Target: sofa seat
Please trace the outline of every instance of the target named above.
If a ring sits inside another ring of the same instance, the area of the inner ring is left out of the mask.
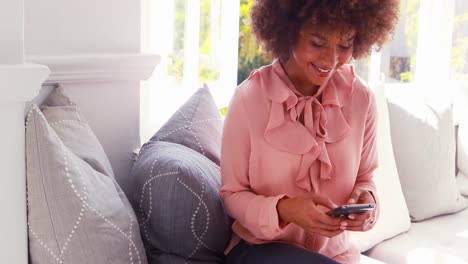
[[[420,222],[413,222],[409,231],[388,240],[382,242],[365,253],[369,257],[388,263],[436,263],[441,264],[448,263],[452,264],[464,263],[468,263],[468,208],[455,214],[441,216]]]
[[[365,255],[363,255],[361,254],[360,264],[384,264],[384,263],[375,259],[373,259]]]

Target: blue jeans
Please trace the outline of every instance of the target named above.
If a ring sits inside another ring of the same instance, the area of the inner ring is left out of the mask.
[[[242,240],[227,254],[225,264],[260,264],[264,263],[273,264],[320,264],[340,264],[331,258],[330,258],[315,252],[289,244],[279,243],[271,243],[255,245],[250,245]]]

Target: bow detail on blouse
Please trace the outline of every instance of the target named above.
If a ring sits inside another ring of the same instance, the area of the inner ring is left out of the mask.
[[[317,98],[312,96],[305,97],[298,97],[298,103],[289,110],[290,116],[294,122],[298,122],[300,117],[303,112],[304,114],[304,124],[305,126],[311,134],[315,134],[319,137],[324,138],[327,136],[326,126],[327,122],[326,116],[324,112],[324,108]]]
[[[315,96],[298,96],[296,90],[284,71],[278,60],[269,67],[264,67],[251,75],[259,75],[260,85],[264,90],[267,96],[271,101],[271,107],[269,119],[264,134],[265,139],[273,148],[295,154],[302,155],[301,164],[295,181],[298,186],[308,191],[314,189],[317,193],[319,189],[319,180],[328,180],[332,178],[333,167],[327,149],[327,145],[341,140],[349,133],[350,127],[343,114],[341,109],[351,96],[355,76],[350,80],[349,76],[341,76],[339,69],[326,84],[322,85]],[[317,168],[314,164],[318,160],[318,176],[316,170],[311,171],[312,167]],[[301,115],[303,115],[304,125],[300,121]],[[321,93],[322,103],[317,98]]]

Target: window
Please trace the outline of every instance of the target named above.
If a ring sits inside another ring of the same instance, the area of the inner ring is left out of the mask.
[[[204,82],[208,83],[220,108],[227,106],[235,86],[247,78],[251,71],[272,61],[256,43],[249,24],[249,10],[256,0],[170,0],[160,1],[144,0],[142,9],[145,20],[143,24],[143,40],[144,51],[161,55],[161,62],[152,78],[142,90],[141,105],[141,116],[142,138],[147,138],[169,118],[172,113]],[[400,20],[392,40],[379,52],[373,51],[370,57],[352,62],[355,66],[357,73],[366,81],[373,83],[383,80],[388,83],[432,82],[450,80],[468,81],[468,2],[464,0],[436,0],[432,1],[412,0],[400,0]]]
[[[468,82],[468,2],[465,0],[455,0],[455,13],[453,19],[453,29],[450,66],[450,75],[451,79],[459,80],[461,81]]]
[[[381,52],[374,52],[370,58],[355,62],[357,71],[360,76],[367,80],[376,76],[370,76],[371,71],[384,77],[385,83],[407,83],[411,82],[424,83],[430,83],[448,81],[468,81],[468,2],[461,0],[438,1],[400,0],[400,19],[391,42],[384,47]],[[371,61],[380,61],[380,63],[371,63]]]
[[[176,110],[203,83],[207,83],[220,107],[227,106],[230,97],[236,85],[237,75],[237,69],[239,0],[176,0],[154,1],[148,0],[143,2],[143,46],[145,52],[155,53],[161,55],[161,61],[152,77],[143,87],[141,101],[141,115],[142,139],[149,138]]]

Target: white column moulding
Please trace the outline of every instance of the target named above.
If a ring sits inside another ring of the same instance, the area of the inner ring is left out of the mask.
[[[24,64],[24,4],[23,0],[1,0],[0,5],[0,36],[2,36],[0,54],[0,121],[2,125],[0,140],[0,196],[0,207],[4,213],[0,219],[0,263],[28,264],[27,226],[25,154],[25,127],[24,123],[25,103],[37,95],[43,81],[47,78],[49,71],[48,67],[32,64]]]
[[[49,73],[49,69],[45,66],[32,64],[17,64],[13,65],[0,65],[0,83],[3,87],[0,91],[0,121],[2,125],[2,135],[0,138],[0,170],[2,173],[0,176],[0,207],[4,213],[0,221],[0,233],[2,237],[0,241],[0,263],[7,263],[24,264],[28,263],[27,227],[26,212],[25,132],[24,118],[25,110],[25,102],[29,101],[37,95],[40,89],[42,83],[47,77]]]
[[[199,44],[200,22],[200,0],[186,0],[185,27],[185,32],[184,57],[183,80],[184,84],[192,89],[197,88],[198,81],[199,53]]]
[[[7,64],[19,64],[23,62],[24,58],[24,40],[23,42],[24,34],[23,18],[24,16],[24,4],[23,0],[2,0],[0,3],[0,36],[2,36],[0,41],[1,45],[0,54],[0,64],[6,65]]]

